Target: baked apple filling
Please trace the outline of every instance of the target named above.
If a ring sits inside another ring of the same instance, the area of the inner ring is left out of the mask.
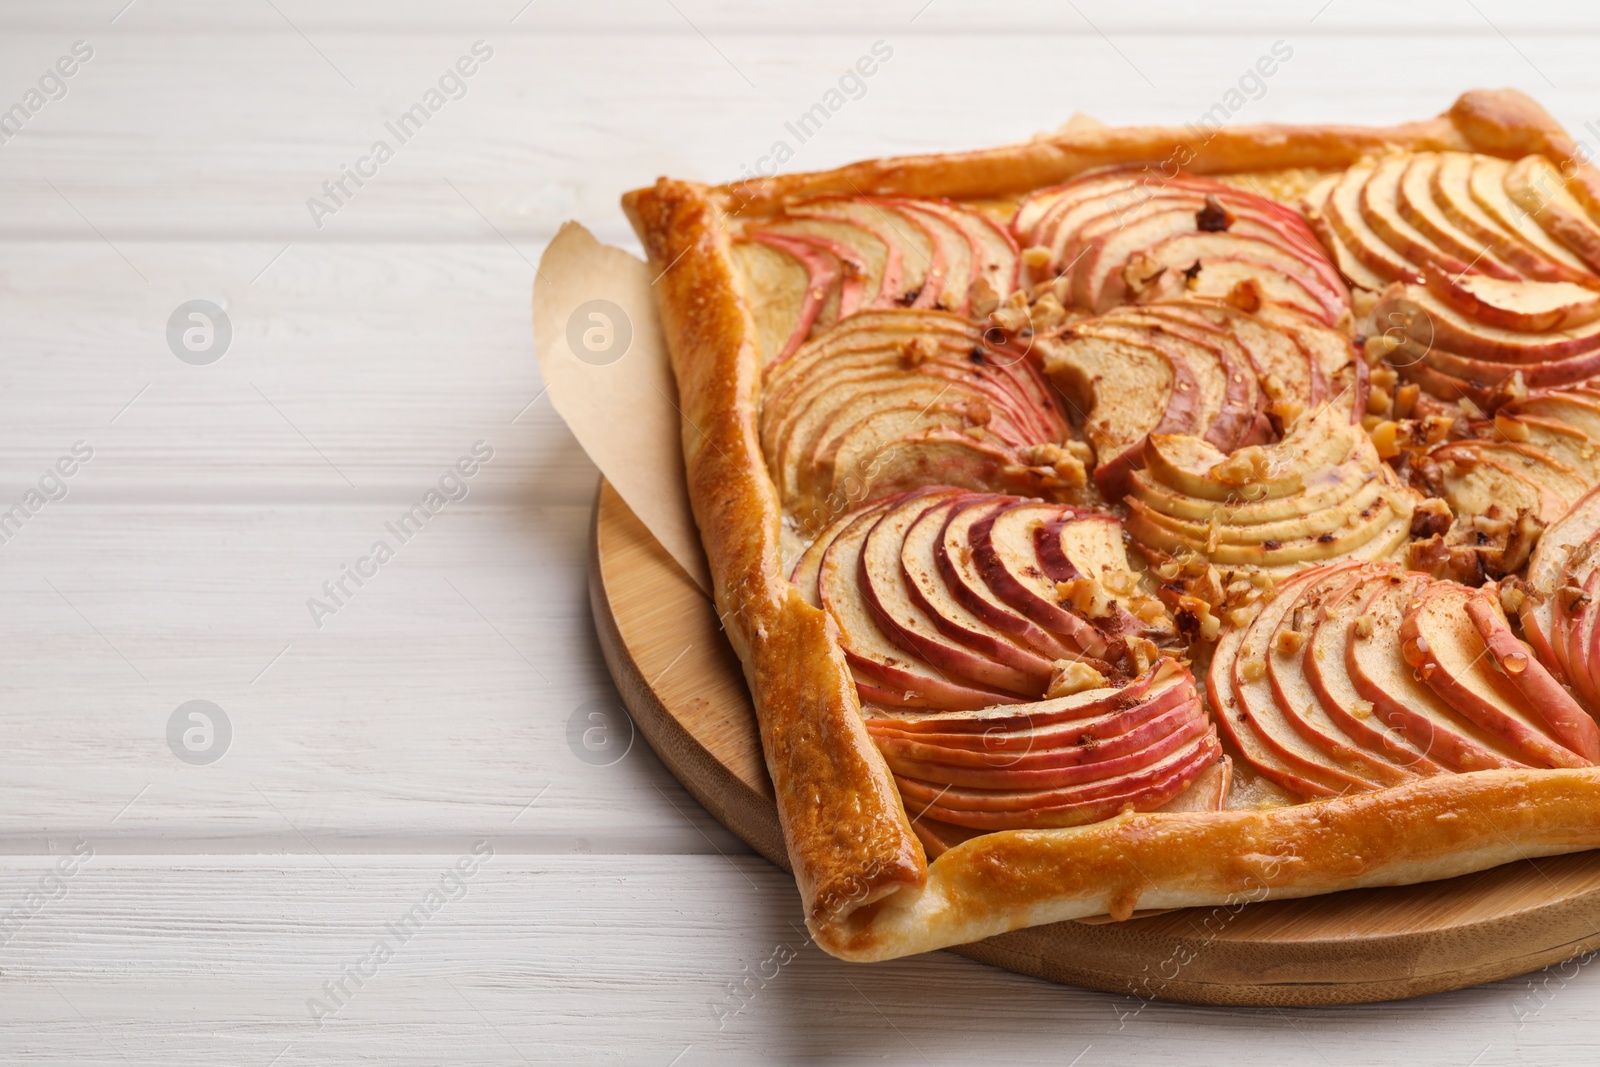
[[[731,247],[763,357],[759,442],[784,507],[796,588],[830,618],[861,700],[863,718],[930,855],[993,830],[1074,826],[1136,811],[1286,804],[1488,768],[1585,766],[1600,760],[1600,497],[1600,275],[1600,228],[1540,156],[1513,161],[1455,151],[1389,155],[1304,181],[1152,176],[1148,170],[1109,169],[1021,197],[1013,208],[894,197],[809,197],[737,226]]]

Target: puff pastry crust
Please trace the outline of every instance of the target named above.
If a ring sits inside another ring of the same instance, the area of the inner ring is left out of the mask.
[[[1600,218],[1600,176],[1580,158],[1572,140],[1536,103],[1514,91],[1472,91],[1437,118],[1386,128],[1274,125],[1222,129],[1196,147],[1191,128],[1080,129],[985,151],[868,161],[833,170],[716,186],[666,179],[627,194],[622,201],[657,273],[658,303],[678,385],[689,493],[713,576],[716,604],[754,695],[764,750],[809,928],[826,951],[848,960],[880,960],[966,942],[1035,924],[1149,908],[1203,905],[1441,879],[1514,860],[1600,847],[1600,769],[1492,770],[1436,776],[1332,799],[1237,810],[1128,813],[1077,828],[993,831],[956,844],[930,862],[892,774],[869,734],[836,622],[790,581],[785,564],[782,503],[759,439],[763,362],[757,322],[741,291],[728,220],[770,212],[799,197],[868,195],[985,199],[1012,198],[1112,164],[1174,165],[1191,175],[1298,169],[1328,173],[1390,152],[1473,152],[1512,160],[1538,153],[1560,167],[1570,196]]]

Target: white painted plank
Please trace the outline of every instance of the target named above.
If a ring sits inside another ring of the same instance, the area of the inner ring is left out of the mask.
[[[611,0],[603,5],[531,3],[527,0],[459,0],[446,6],[424,0],[347,0],[335,5],[306,0],[277,0],[273,5],[217,4],[194,0],[59,0],[49,5],[15,5],[0,13],[0,26],[10,29],[79,29],[115,25],[119,32],[146,30],[182,32],[198,27],[280,32],[384,28],[411,31],[485,27],[537,33],[551,30],[646,33],[653,35],[771,31],[799,34],[893,27],[920,33],[970,33],[976,28],[1021,35],[1034,30],[1143,34],[1181,30],[1217,33],[1256,28],[1297,27],[1469,32],[1548,30],[1560,26],[1594,29],[1599,21],[1592,7],[1570,0],[1559,0],[1535,6],[1504,0],[1478,0],[1471,6],[1444,0],[1422,0],[1401,6],[1374,0],[1299,0],[1267,4],[1254,0],[1221,0],[1201,6],[1179,0],[1147,0],[1135,7],[1112,0],[1084,0],[1068,5],[1038,0],[900,0],[866,6],[846,0],[808,0],[802,4],[777,0],[677,0],[672,6],[649,0]]]
[[[526,851],[744,851],[674,784],[640,737],[626,747],[627,726],[600,659],[585,596],[588,507],[479,507],[452,503],[403,544],[390,528],[398,509],[377,504],[320,507],[51,505],[1,549],[0,735],[6,738],[0,785],[0,852],[41,852],[74,835],[92,834],[124,851],[228,849],[265,852],[449,850],[478,834],[504,835]],[[231,722],[232,738],[221,761],[197,767],[178,758],[168,744],[168,722],[181,704],[213,701]],[[588,711],[609,709],[620,733],[614,755],[586,762],[569,731],[588,729]],[[322,591],[382,538],[395,556],[340,604]],[[306,602],[313,596],[336,610],[314,620]]]
[[[75,498],[124,501],[294,499],[411,501],[481,439],[496,452],[472,487],[478,498],[569,504],[590,503],[597,473],[545,399],[533,355],[529,302],[534,269],[504,244],[334,244],[278,247],[263,243],[128,242],[120,246],[151,280],[146,285],[103,243],[29,241],[0,244],[0,412],[0,511],[78,440],[89,442],[96,455],[70,483]],[[183,363],[168,346],[167,322],[180,303],[205,298],[225,309],[234,335],[225,356],[206,367]],[[531,243],[525,252],[535,263],[542,246]]]
[[[1593,1063],[1600,1009],[1593,966],[1537,977],[1539,996],[1521,979],[1413,1002],[1332,1010],[1216,1010],[1157,1004],[1025,980],[942,952],[864,968],[837,962],[806,942],[788,879],[755,858],[604,856],[523,857],[486,838],[496,853],[458,886],[441,878],[458,856],[264,860],[232,857],[182,859],[90,857],[0,951],[0,1055],[9,1063],[271,1063],[471,1064],[545,1062],[688,1063],[812,1062],[1121,1064],[1160,1061],[1179,1054],[1185,1064],[1232,1064],[1249,1054],[1287,1063],[1402,1062],[1419,1065]],[[328,997],[322,986],[356,965],[374,972],[319,1029],[307,1000]],[[50,868],[40,861],[8,861],[0,866],[0,904],[22,901]],[[386,931],[437,888],[442,897],[407,942]],[[388,937],[392,958],[369,964],[376,940]],[[730,998],[729,985],[761,974],[743,995]]]
[[[1085,110],[1111,123],[1192,122],[1220,102],[1277,39],[1295,52],[1230,121],[1392,122],[1437,113],[1469,84],[1513,85],[1531,91],[1575,130],[1596,119],[1590,36],[1572,32],[1324,33],[1262,27],[1220,35],[1180,31],[1126,37],[1022,31],[986,21],[978,32],[902,35],[874,29],[820,33],[552,33],[489,34],[495,57],[411,140],[401,145],[384,126],[419,98],[480,31],[417,33],[328,30],[317,39],[338,70],[296,33],[155,30],[103,38],[64,99],[47,105],[0,153],[0,191],[12,207],[0,221],[0,234],[122,241],[193,236],[286,243],[326,238],[470,240],[499,244],[494,228],[515,239],[546,237],[569,216],[621,233],[617,195],[662,173],[705,180],[732,180],[787,140],[794,154],[784,169],[815,169],[887,153],[963,149],[1018,140]],[[815,104],[879,38],[895,51],[864,87],[803,144],[784,126]],[[381,137],[397,152],[319,231],[306,203]],[[24,31],[0,39],[0,66],[28,80],[72,43],[64,32]]]

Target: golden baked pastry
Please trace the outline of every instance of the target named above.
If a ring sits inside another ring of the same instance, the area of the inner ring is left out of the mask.
[[[1270,126],[1220,130],[1198,144],[1189,128],[1078,129],[991,151],[885,160],[717,187],[664,179],[623,199],[652,264],[681,404],[689,491],[729,638],[746,669],[791,860],[817,943],[847,960],[887,959],[1058,920],[1265,896],[1291,897],[1444,878],[1512,860],[1600,847],[1600,172],[1536,103],[1513,91],[1470,91],[1439,118],[1388,128]]]

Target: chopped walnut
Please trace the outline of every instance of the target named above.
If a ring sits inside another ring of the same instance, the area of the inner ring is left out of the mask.
[[[1301,630],[1284,627],[1280,629],[1275,633],[1273,641],[1273,648],[1276,653],[1286,656],[1291,656],[1299,652],[1304,645],[1308,635]]]
[[[970,285],[968,295],[972,314],[978,318],[988,317],[999,306],[1000,300],[999,293],[987,276],[981,276]]]
[[[1365,639],[1371,637],[1375,626],[1375,617],[1370,614],[1363,614],[1356,617],[1353,621],[1354,635],[1359,639]]]
[[[1363,720],[1371,717],[1374,711],[1374,703],[1363,699],[1358,699],[1351,702],[1351,712],[1355,717]]]
[[[1021,457],[1028,466],[1046,468],[1053,472],[1062,484],[1070,488],[1083,488],[1088,482],[1088,469],[1080,454],[1070,446],[1079,442],[1071,442],[1065,447],[1053,444],[1043,444],[1031,446],[1022,451]]]
[[[1395,402],[1394,413],[1401,419],[1407,418],[1412,414],[1420,392],[1420,387],[1414,383],[1408,383],[1397,388],[1395,392]]]
[[[1203,232],[1217,232],[1226,231],[1235,220],[1232,215],[1215,195],[1209,194],[1205,196],[1203,208],[1196,213],[1196,227]]]
[[[901,343],[899,347],[899,359],[902,366],[907,369],[912,369],[919,366],[938,352],[936,344],[931,338],[924,336],[916,336]]]
[[[1109,616],[1115,603],[1110,594],[1101,583],[1090,578],[1078,578],[1056,583],[1056,590],[1059,597],[1077,613],[1091,619],[1101,619]]]
[[[1068,313],[1058,298],[1052,293],[1045,293],[1034,305],[1031,314],[1033,328],[1038,332],[1044,332],[1056,329],[1067,321]]]
[[[1088,664],[1077,660],[1059,660],[1052,663],[1053,672],[1044,695],[1048,699],[1070,696],[1089,689],[1100,688],[1107,685],[1107,679],[1101,672]]]
[[[982,397],[971,397],[966,400],[964,407],[964,413],[967,421],[978,426],[986,426],[992,420],[992,410],[988,401]]]
[[[1424,538],[1445,533],[1454,521],[1454,516],[1447,502],[1439,498],[1430,498],[1419,503],[1413,511],[1410,530],[1410,536],[1414,538]]]
[[[1496,411],[1505,404],[1528,397],[1529,392],[1521,371],[1517,370],[1499,383],[1484,400],[1489,411]]]
[[[1494,416],[1493,425],[1496,434],[1508,441],[1515,442],[1527,442],[1531,436],[1531,432],[1527,424],[1514,417],[1498,413]]]
[[[1009,333],[1015,334],[1031,328],[1032,322],[1025,294],[1020,291],[1013,292],[1005,302],[994,307],[989,313],[991,320],[1001,329]]]
[[[1229,485],[1243,485],[1267,478],[1271,472],[1270,456],[1264,448],[1258,445],[1252,445],[1237,450],[1226,459],[1214,465],[1209,472],[1210,477]]]
[[[1051,250],[1047,247],[1035,245],[1023,250],[1021,254],[1023,263],[1030,271],[1040,271],[1049,266],[1052,258]]]
[[[1261,680],[1265,676],[1266,668],[1265,662],[1260,658],[1253,657],[1239,660],[1239,670],[1241,678],[1247,683]]]
[[[1264,302],[1264,297],[1258,282],[1251,277],[1237,283],[1226,296],[1225,301],[1240,310],[1252,314],[1259,310]]]
[[[1150,295],[1147,291],[1157,286],[1168,272],[1166,266],[1148,255],[1139,253],[1130,257],[1123,268],[1122,277],[1129,292],[1136,299],[1146,298]]]
[[[1220,633],[1221,619],[1213,613],[1211,604],[1197,597],[1184,595],[1178,597],[1178,609],[1175,615],[1175,621],[1179,631],[1191,640],[1200,639],[1209,642],[1215,640]]]

